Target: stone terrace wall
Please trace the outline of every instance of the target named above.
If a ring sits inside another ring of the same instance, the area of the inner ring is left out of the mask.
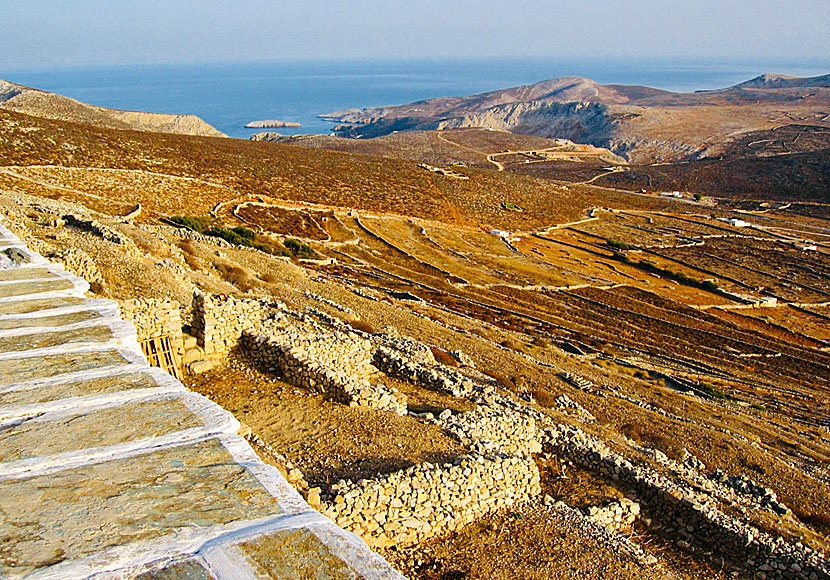
[[[374,363],[376,367],[390,376],[406,381],[427,389],[447,393],[457,397],[469,397],[475,389],[475,383],[467,377],[454,369],[435,363],[428,365],[421,362],[394,348],[381,344],[375,352]]]
[[[255,300],[239,299],[231,296],[196,293],[193,299],[193,330],[200,344],[208,355],[226,353],[235,347],[238,343],[243,331],[259,324],[265,315],[265,310],[261,302]]]
[[[391,411],[404,416],[407,411],[406,399],[402,394],[381,384],[371,384],[368,379],[377,372],[371,365],[374,347],[371,342],[360,337],[356,334],[320,324],[309,316],[277,313],[276,318],[255,329],[246,330],[243,334],[241,344],[243,351],[251,358],[269,369],[279,369],[287,381],[298,386],[329,394],[337,400],[352,405]]]
[[[331,487],[332,494],[327,498],[324,513],[342,527],[358,534],[371,546],[408,546],[433,537],[441,536],[458,529],[483,516],[526,500],[540,493],[539,471],[532,459],[504,456],[468,455],[454,464],[437,465],[426,463],[373,480],[341,482]]]
[[[122,318],[131,322],[136,327],[137,337],[139,341],[157,337],[171,336],[174,348],[180,351],[182,347],[182,322],[180,305],[177,301],[141,298],[128,300],[120,302]]]
[[[627,484],[648,507],[651,516],[670,525],[675,534],[693,543],[715,551],[745,565],[756,572],[759,579],[791,580],[796,578],[817,579],[830,579],[830,563],[824,555],[798,543],[790,544],[780,537],[774,537],[723,512],[713,505],[709,495],[673,481],[652,470],[634,465],[623,457],[611,451],[601,442],[576,428],[559,425],[547,430],[550,445],[556,454],[591,470]]]
[[[476,451],[483,453],[498,452],[511,455],[525,456],[542,451],[541,438],[542,433],[533,417],[515,413],[511,413],[502,407],[481,405],[474,411],[439,416],[435,422],[452,434],[463,444]]]

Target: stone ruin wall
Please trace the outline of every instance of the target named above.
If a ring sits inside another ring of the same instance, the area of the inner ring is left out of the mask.
[[[651,517],[672,527],[675,534],[692,543],[717,552],[738,562],[744,562],[761,580],[830,579],[830,564],[824,555],[798,543],[792,545],[780,537],[774,537],[723,512],[713,505],[710,494],[698,492],[685,485],[680,485],[650,469],[633,465],[623,457],[611,451],[601,442],[576,428],[558,425],[556,429],[548,429],[549,438],[547,444],[556,454],[588,469],[625,484],[632,489],[647,507]]]
[[[182,322],[180,305],[177,301],[162,299],[153,299],[142,298],[122,301],[120,303],[122,318],[130,322],[135,326],[139,342],[153,338],[162,337],[170,337],[174,349],[181,354],[183,349],[182,332]]]
[[[529,455],[546,447],[560,457],[618,481],[635,492],[651,517],[672,526],[677,536],[753,567],[760,579],[830,578],[830,569],[823,555],[799,544],[792,544],[764,533],[716,509],[709,495],[675,482],[648,468],[638,467],[577,428],[554,423],[550,417],[495,393],[493,387],[471,379],[461,371],[429,361],[428,347],[407,338],[374,335],[366,339],[338,320],[279,310],[262,326],[265,310],[260,302],[220,296],[194,296],[194,328],[207,353],[224,353],[239,343],[251,358],[270,369],[277,369],[293,384],[327,393],[347,404],[407,414],[404,396],[385,386],[369,382],[376,368],[426,389],[449,393],[481,404],[474,412],[430,418],[467,445],[472,454],[451,465],[422,464],[377,479],[338,483],[323,497],[322,508],[335,522],[360,535],[373,546],[409,545],[456,530],[478,518],[540,494],[539,472]],[[177,304],[147,300],[125,302],[125,316],[135,322],[140,338],[156,333],[167,335],[181,323]],[[588,510],[587,518],[614,531],[627,529],[638,516],[639,505],[629,499]]]
[[[435,465],[428,462],[372,480],[341,482],[331,487],[331,495],[325,498],[323,510],[335,523],[359,535],[372,547],[409,546],[433,537],[446,535],[488,514],[510,507],[540,493],[540,478],[538,469],[532,459],[507,456],[488,456],[473,454],[462,458],[453,464]]]
[[[407,413],[406,399],[401,393],[382,384],[370,382],[370,378],[378,373],[371,365],[374,349],[373,344],[355,333],[319,324],[307,315],[294,316],[277,313],[276,318],[257,328],[245,330],[241,340],[241,347],[250,358],[268,369],[279,370],[288,382],[301,387],[331,395],[334,399],[350,405],[390,411],[403,416]]]
[[[196,293],[193,299],[193,320],[192,329],[199,343],[207,355],[224,354],[236,347],[244,330],[251,328],[260,324],[265,314],[265,310],[261,302],[255,300],[239,299],[231,296]]]
[[[474,383],[456,370],[408,357],[405,349],[380,345],[375,357],[375,365],[386,372],[424,388],[441,391],[464,397],[480,405],[477,410],[455,415],[448,413],[432,420],[452,433],[469,447],[479,452],[496,452],[520,455],[539,452],[540,447],[589,470],[620,482],[637,496],[638,503],[628,498],[602,506],[594,506],[583,513],[587,520],[603,525],[611,531],[623,531],[639,516],[640,503],[647,506],[649,516],[671,527],[679,538],[727,556],[753,570],[759,579],[830,579],[830,564],[824,555],[798,543],[790,544],[782,538],[769,535],[719,510],[713,500],[734,498],[733,491],[695,470],[696,479],[706,479],[700,491],[681,481],[676,482],[647,467],[636,466],[579,428],[556,423],[551,417],[494,392],[485,385]],[[779,514],[781,507],[768,498],[769,490],[762,490],[758,497],[746,495],[740,500],[758,509],[771,509]]]

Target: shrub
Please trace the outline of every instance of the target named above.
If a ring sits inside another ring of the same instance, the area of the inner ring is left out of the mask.
[[[704,196],[700,193],[695,193],[694,196],[693,196],[696,201],[700,201],[703,197]]]
[[[185,239],[178,242],[177,245],[185,254],[192,256],[196,255],[196,250],[193,245],[192,240]]]
[[[523,353],[524,351],[521,346],[511,339],[506,339],[499,344],[504,347],[508,349],[512,350],[516,352]]]
[[[809,513],[799,509],[795,508],[793,510],[794,515],[803,523],[812,526],[820,528],[826,531],[830,531],[830,515],[822,513]]]
[[[315,256],[314,250],[306,244],[295,239],[286,239],[283,244],[289,250],[293,256],[303,259],[309,259]]]
[[[236,245],[247,246],[251,246],[251,240],[241,236],[232,230],[220,227],[214,227],[204,231],[205,234],[213,237],[217,237]]]
[[[168,220],[174,223],[183,226],[200,233],[204,233],[210,226],[211,219],[209,217],[189,216],[171,216]]]
[[[250,229],[241,226],[237,226],[230,229],[233,232],[242,238],[251,241],[255,239],[256,235],[254,231]]]
[[[244,292],[251,290],[256,287],[256,281],[251,276],[249,272],[243,268],[239,266],[228,264],[218,263],[214,265],[222,275],[223,279],[232,284]]]
[[[609,239],[606,243],[613,248],[620,250],[631,250],[632,246],[624,242],[616,241],[618,240]]]
[[[698,389],[706,395],[712,398],[720,400],[724,400],[728,398],[726,394],[713,384],[705,381],[700,381],[697,386]]]
[[[279,281],[279,279],[273,274],[269,272],[267,272],[262,274],[258,277],[264,282],[269,283],[275,283]]]

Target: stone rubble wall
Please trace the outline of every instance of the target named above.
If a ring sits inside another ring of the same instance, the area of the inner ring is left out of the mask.
[[[440,415],[434,422],[441,426],[469,448],[480,453],[491,453],[495,452],[517,456],[528,456],[533,453],[538,453],[542,451],[541,437],[542,433],[533,417],[506,412],[503,407],[487,406],[480,406],[473,411],[453,414],[448,411]]]
[[[830,579],[830,563],[824,555],[798,543],[792,545],[780,537],[774,537],[721,511],[712,503],[709,495],[673,481],[652,470],[634,465],[621,456],[609,450],[603,443],[574,427],[559,425],[547,430],[550,445],[556,454],[586,468],[627,484],[647,506],[652,518],[661,522],[675,534],[691,543],[722,554],[756,571],[759,579],[792,580],[798,578],[815,579]]]
[[[354,333],[323,327],[304,314],[297,318],[278,313],[276,318],[255,329],[246,330],[242,335],[241,347],[250,358],[269,369],[279,370],[287,381],[301,387],[329,394],[335,399],[350,405],[390,411],[403,415],[407,413],[406,397],[396,390],[381,384],[372,384],[368,379],[377,372],[371,365],[373,344]]]
[[[260,324],[265,315],[265,309],[262,303],[256,300],[240,299],[231,296],[196,293],[193,299],[193,331],[206,355],[226,353],[236,347],[244,330],[255,327]]]
[[[475,391],[476,384],[465,375],[454,369],[433,362],[431,366],[417,361],[388,346],[380,345],[375,352],[374,365],[388,375],[424,388],[450,394],[457,397],[469,398]]]
[[[435,365],[436,361],[430,348],[421,342],[411,338],[398,335],[395,329],[390,327],[383,333],[378,333],[372,336],[373,341],[379,346],[382,346],[393,351],[400,356],[420,365],[428,366]]]
[[[170,337],[174,348],[178,351],[183,350],[182,331],[182,322],[180,306],[178,302],[170,300],[141,298],[122,301],[120,303],[122,318],[131,322],[136,328],[138,341],[142,341],[159,337]]]
[[[331,487],[331,493],[324,500],[324,513],[342,527],[359,535],[371,546],[408,546],[457,530],[481,517],[524,501],[541,493],[538,469],[532,459],[506,456],[487,456],[474,454],[462,458],[453,464],[438,465],[425,463],[372,480],[343,481]]]
[[[78,248],[70,248],[65,250],[53,252],[46,255],[48,259],[62,263],[66,269],[84,279],[90,283],[103,283],[103,278],[99,269],[96,263],[88,253]]]

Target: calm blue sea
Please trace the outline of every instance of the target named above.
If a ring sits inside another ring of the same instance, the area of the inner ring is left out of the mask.
[[[243,128],[248,121],[274,119],[302,123],[300,129],[279,129],[283,134],[328,133],[333,125],[318,119],[317,115],[344,109],[401,104],[432,97],[465,95],[536,82],[553,77],[571,75],[587,77],[601,83],[637,84],[677,91],[689,91],[727,87],[768,71],[801,76],[812,76],[830,73],[829,63],[695,63],[649,61],[619,62],[588,60],[535,59],[470,60],[433,60],[317,62],[287,62],[230,64],[153,65],[37,70],[0,71],[0,78],[64,95],[92,104],[113,108],[168,113],[194,113],[230,136],[246,138],[255,131]]]

